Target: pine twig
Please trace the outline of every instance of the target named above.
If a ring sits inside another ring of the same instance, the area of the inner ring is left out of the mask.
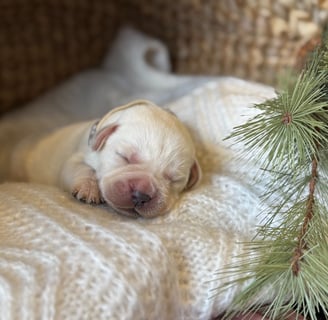
[[[318,160],[314,156],[312,162],[311,174],[311,178],[309,182],[309,193],[307,201],[305,217],[298,237],[298,242],[293,254],[291,266],[294,276],[298,276],[300,269],[300,264],[304,254],[304,252],[307,248],[307,244],[305,238],[305,236],[308,230],[309,224],[313,218],[314,214],[313,209],[315,200],[314,196],[318,171],[317,173],[318,167]]]
[[[244,150],[242,160],[258,166],[269,174],[262,181],[269,177],[263,197],[264,203],[269,203],[269,209],[263,213],[267,216],[263,226],[258,228],[257,238],[245,244],[245,253],[225,271],[237,280],[227,282],[226,287],[237,283],[246,287],[235,297],[232,307],[228,310],[226,319],[230,319],[235,315],[250,311],[255,312],[261,307],[261,296],[267,292],[275,294],[264,314],[271,319],[282,319],[291,309],[295,309],[298,314],[303,313],[306,318],[316,319],[316,312],[320,308],[328,319],[328,301],[327,297],[328,287],[327,277],[328,271],[328,245],[327,230],[328,202],[327,198],[328,184],[328,32],[324,42],[312,55],[308,63],[292,85],[277,93],[277,97],[254,106],[259,112],[244,124],[236,127],[229,137],[235,139],[236,143],[242,143]]]

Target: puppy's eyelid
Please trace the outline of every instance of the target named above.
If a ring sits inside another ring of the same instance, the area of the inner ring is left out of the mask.
[[[126,162],[129,163],[130,162],[128,157],[121,153],[117,151],[115,152],[116,154],[117,155]]]
[[[172,179],[171,182],[175,184],[176,183],[180,183],[184,181],[186,179],[182,178],[178,178],[176,179]]]
[[[174,184],[177,183],[181,182],[185,179],[180,177],[175,177],[174,174],[165,173],[164,176],[164,178],[168,180],[172,183]]]

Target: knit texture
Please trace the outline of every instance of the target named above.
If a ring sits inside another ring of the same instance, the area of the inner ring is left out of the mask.
[[[241,146],[230,147],[230,142],[222,141],[235,125],[245,121],[251,112],[247,107],[274,95],[272,88],[231,78],[214,79],[166,106],[190,127],[195,138],[204,175],[201,185],[193,191],[184,193],[174,209],[167,215],[150,220],[126,218],[118,215],[105,206],[92,206],[79,203],[68,194],[53,187],[26,183],[2,183],[0,189],[0,319],[80,319],[171,319],[210,319],[224,311],[241,288],[237,285],[218,294],[218,290],[225,280],[217,274],[228,263],[235,261],[237,255],[244,251],[241,241],[250,240],[255,234],[255,226],[262,220],[258,215],[262,205],[259,200],[259,188],[254,186],[251,169],[246,169],[242,161],[234,159],[234,155]],[[104,87],[104,78],[87,73],[73,80],[61,89],[29,106],[24,112],[33,114],[40,104],[64,100],[68,97],[74,102],[74,91],[68,92],[87,79],[91,79],[95,88]],[[149,89],[156,101],[168,96],[159,84],[178,86],[190,87],[190,80],[172,75],[162,73],[162,82],[158,82],[158,90]],[[27,118],[17,115],[7,118],[5,129],[12,120],[12,126],[19,129]],[[97,96],[98,102],[108,94],[108,90],[101,90]],[[91,111],[81,107],[80,111],[87,117]],[[139,74],[135,74],[141,84],[143,79]],[[54,115],[61,110],[52,108]],[[53,120],[62,118],[48,115]],[[42,121],[42,115],[34,121]],[[80,113],[76,118],[83,118]]]

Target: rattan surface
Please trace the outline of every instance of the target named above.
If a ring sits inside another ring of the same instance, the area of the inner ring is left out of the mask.
[[[289,67],[295,66],[302,47],[310,40],[319,36],[327,20],[328,13],[328,0],[294,0],[174,0],[124,0],[118,1],[98,0],[0,0],[0,112],[28,101],[74,73],[100,63],[120,25],[128,23],[165,42],[170,49],[174,71],[182,73],[224,75],[233,75],[274,85],[278,73]]]

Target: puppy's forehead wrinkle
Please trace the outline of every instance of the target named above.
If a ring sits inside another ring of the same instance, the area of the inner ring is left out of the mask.
[[[145,123],[153,123],[157,124],[161,123],[170,126],[177,126],[181,129],[182,126],[177,117],[173,112],[167,109],[166,110],[150,103],[145,103],[139,102],[139,103],[125,107],[124,106],[115,110],[111,111],[104,116],[100,121],[97,128],[98,129],[112,122],[132,123],[136,122],[141,121],[144,126]]]
[[[138,148],[140,156],[147,156],[151,161],[155,159],[161,163],[164,161],[174,161],[175,163],[184,162],[194,154],[193,150],[183,137],[178,137],[177,135],[153,134],[149,135],[145,134],[143,138],[138,141]]]
[[[140,120],[137,118],[131,119],[127,119],[124,122],[121,118],[119,131],[122,133],[122,137],[126,140],[136,141],[137,145],[144,147],[149,146],[152,150],[155,149],[173,150],[175,149],[179,150],[182,146],[189,147],[193,145],[191,137],[188,131],[177,121],[165,121],[165,119],[156,117],[157,118],[150,118],[145,121],[144,119]]]

